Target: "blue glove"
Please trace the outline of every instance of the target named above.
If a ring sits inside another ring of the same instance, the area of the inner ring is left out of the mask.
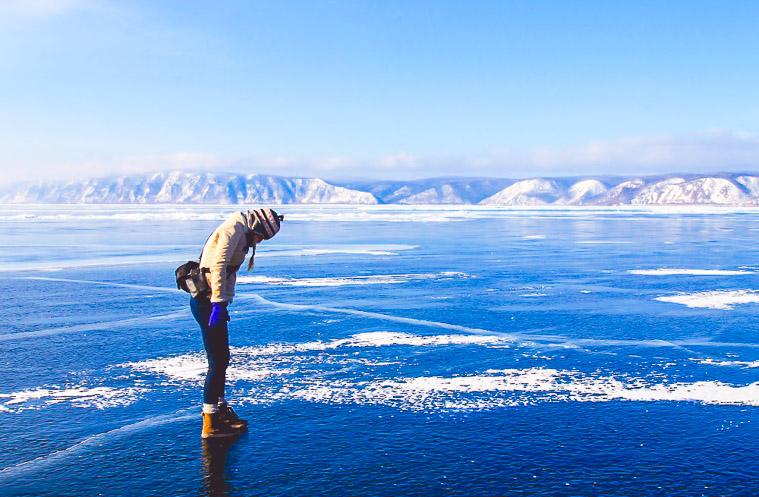
[[[227,309],[227,305],[226,301],[221,303],[212,303],[212,308],[208,323],[209,327],[213,328],[214,327],[222,323],[222,322],[229,321],[230,319]]]

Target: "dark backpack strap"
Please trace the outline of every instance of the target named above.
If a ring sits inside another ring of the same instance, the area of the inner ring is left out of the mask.
[[[215,229],[208,237],[204,243],[201,250],[200,254],[198,258],[198,261],[200,264],[205,246],[215,232]]]

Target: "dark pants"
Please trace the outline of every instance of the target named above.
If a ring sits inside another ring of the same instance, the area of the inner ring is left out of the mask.
[[[230,356],[228,338],[228,326],[226,321],[222,319],[219,324],[211,328],[208,324],[212,306],[208,299],[202,299],[190,298],[190,305],[193,316],[200,326],[208,363],[208,369],[204,387],[204,404],[217,404],[220,397],[224,397],[226,372]]]

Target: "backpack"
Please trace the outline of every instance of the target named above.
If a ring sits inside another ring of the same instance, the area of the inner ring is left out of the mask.
[[[208,268],[201,268],[199,262],[202,258],[203,250],[201,252],[198,261],[188,261],[175,269],[175,276],[177,288],[183,290],[188,293],[194,298],[210,298],[211,289],[205,276],[206,273],[210,272]]]

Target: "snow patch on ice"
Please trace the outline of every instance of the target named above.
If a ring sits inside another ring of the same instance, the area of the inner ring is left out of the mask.
[[[739,270],[702,269],[665,268],[659,268],[657,269],[635,270],[628,270],[628,274],[655,276],[682,275],[713,276],[745,275],[757,273],[755,271]]]
[[[418,335],[400,332],[378,331],[374,332],[359,333],[346,338],[326,341],[317,341],[289,344],[284,343],[234,348],[236,353],[252,356],[270,356],[306,352],[332,350],[340,348],[356,348],[402,346],[414,346],[418,347],[452,345],[478,345],[510,343],[511,340],[496,336],[455,334],[439,335]]]
[[[468,278],[468,274],[457,272],[443,272],[439,273],[413,274],[378,275],[333,277],[301,278],[274,277],[264,276],[239,276],[236,283],[247,284],[264,284],[285,286],[308,287],[330,287],[360,285],[385,284],[399,284],[417,280]]]
[[[331,346],[336,347],[375,347],[400,345],[411,346],[430,346],[453,345],[478,345],[499,343],[506,342],[503,338],[495,336],[473,335],[416,335],[407,333],[391,332],[368,332],[354,335],[347,339],[330,341]]]
[[[231,383],[263,380],[268,378],[293,374],[298,372],[298,366],[307,363],[319,363],[329,360],[335,363],[350,363],[363,360],[359,358],[334,357],[330,358],[309,356],[310,353],[346,348],[361,348],[399,346],[422,347],[456,345],[503,345],[510,341],[496,336],[470,335],[435,335],[427,336],[385,331],[356,334],[347,338],[324,341],[315,341],[290,344],[278,343],[256,346],[230,347],[231,361],[227,374],[227,381]],[[129,369],[134,372],[160,375],[167,378],[169,384],[178,383],[200,383],[204,380],[207,368],[206,356],[201,353],[190,353],[177,356],[155,358],[142,361],[124,363],[114,367]],[[378,366],[391,364],[385,361],[375,362],[364,362],[363,365]]]
[[[725,360],[716,360],[712,358],[704,358],[700,359],[692,358],[690,360],[704,365],[719,366],[734,367],[755,368],[759,368],[759,360],[753,361]]]
[[[500,346],[503,339],[496,337],[461,335],[438,335],[426,336],[386,331],[357,334],[343,339],[234,348],[232,352],[233,362],[229,376],[230,382],[251,381],[253,386],[236,384],[236,402],[261,404],[297,400],[316,403],[385,405],[403,410],[432,412],[481,410],[546,402],[598,402],[627,401],[646,402],[667,401],[733,405],[759,406],[759,382],[746,385],[734,385],[717,381],[671,382],[596,372],[592,373],[536,367],[520,369],[491,369],[478,374],[384,378],[373,377],[365,368],[394,366],[400,362],[359,356],[347,349],[368,347],[469,345]],[[200,383],[205,367],[204,357],[200,353],[123,365],[138,371],[147,371],[163,375],[176,382]],[[345,350],[340,354],[325,354],[334,349]],[[337,371],[350,377],[334,376]]]
[[[296,400],[332,404],[383,405],[403,410],[431,412],[489,410],[501,407],[536,404],[546,402],[601,402],[624,401],[647,402],[666,401],[732,405],[759,406],[759,382],[742,386],[716,381],[670,382],[660,374],[644,378],[598,371],[586,372],[538,367],[486,370],[480,373],[466,374],[388,377],[387,368],[404,365],[404,361],[394,349],[390,355],[377,353],[380,348],[398,346],[423,347],[470,345],[499,348],[513,345],[508,339],[496,336],[458,334],[422,335],[389,331],[357,333],[345,338],[295,343],[273,343],[257,346],[233,347],[228,379],[233,386],[235,402],[262,404]],[[82,406],[110,407],[134,401],[142,386],[156,383],[140,376],[147,374],[166,378],[160,385],[170,385],[196,389],[203,380],[207,365],[202,352],[122,364],[114,367],[129,369],[136,386],[130,389],[76,387],[68,389],[47,388],[0,395],[0,411],[17,410],[66,401]],[[759,362],[703,360],[703,364],[759,367]],[[551,360],[546,356],[533,356],[533,360]]]
[[[43,408],[54,404],[67,403],[74,407],[103,409],[129,405],[136,401],[139,395],[145,389],[134,387],[123,388],[74,386],[66,388],[54,387],[30,389],[6,394],[0,394],[0,404],[4,411],[18,412]]]
[[[321,247],[308,247],[296,249],[263,250],[256,252],[256,258],[263,257],[306,256],[312,256],[338,254],[363,255],[385,256],[386,255],[397,255],[397,252],[411,250],[418,248],[418,245],[399,244],[366,244],[362,245],[354,244],[346,244]]]
[[[207,369],[207,361],[205,355],[200,353],[192,353],[178,356],[158,358],[137,362],[125,363],[118,366],[128,368],[136,372],[156,374],[164,376],[173,382],[181,382],[200,383],[204,381]],[[226,378],[229,383],[234,383],[238,381],[255,381],[272,376],[291,374],[295,370],[287,369],[275,369],[259,362],[249,361],[247,356],[241,348],[231,348],[232,361],[227,371]]]
[[[733,310],[735,305],[742,304],[746,304],[759,303],[759,291],[751,290],[732,290],[728,291],[712,291],[692,293],[685,293],[669,296],[661,296],[654,299],[662,302],[675,303],[684,305],[690,308],[703,308],[723,310]]]
[[[355,382],[318,380],[304,388],[287,392],[287,397],[312,402],[342,404],[347,403],[389,405],[404,410],[420,411],[481,410],[500,407],[564,401],[587,402],[632,401],[642,402],[671,401],[698,402],[708,404],[759,406],[759,382],[743,386],[738,386],[716,381],[687,382],[650,384],[641,379],[620,379],[614,376],[591,375],[574,371],[539,368],[488,370],[484,374],[446,377],[434,376]]]
[[[576,242],[577,244],[598,245],[605,245],[626,244],[631,244],[631,241],[613,240],[581,240]]]

